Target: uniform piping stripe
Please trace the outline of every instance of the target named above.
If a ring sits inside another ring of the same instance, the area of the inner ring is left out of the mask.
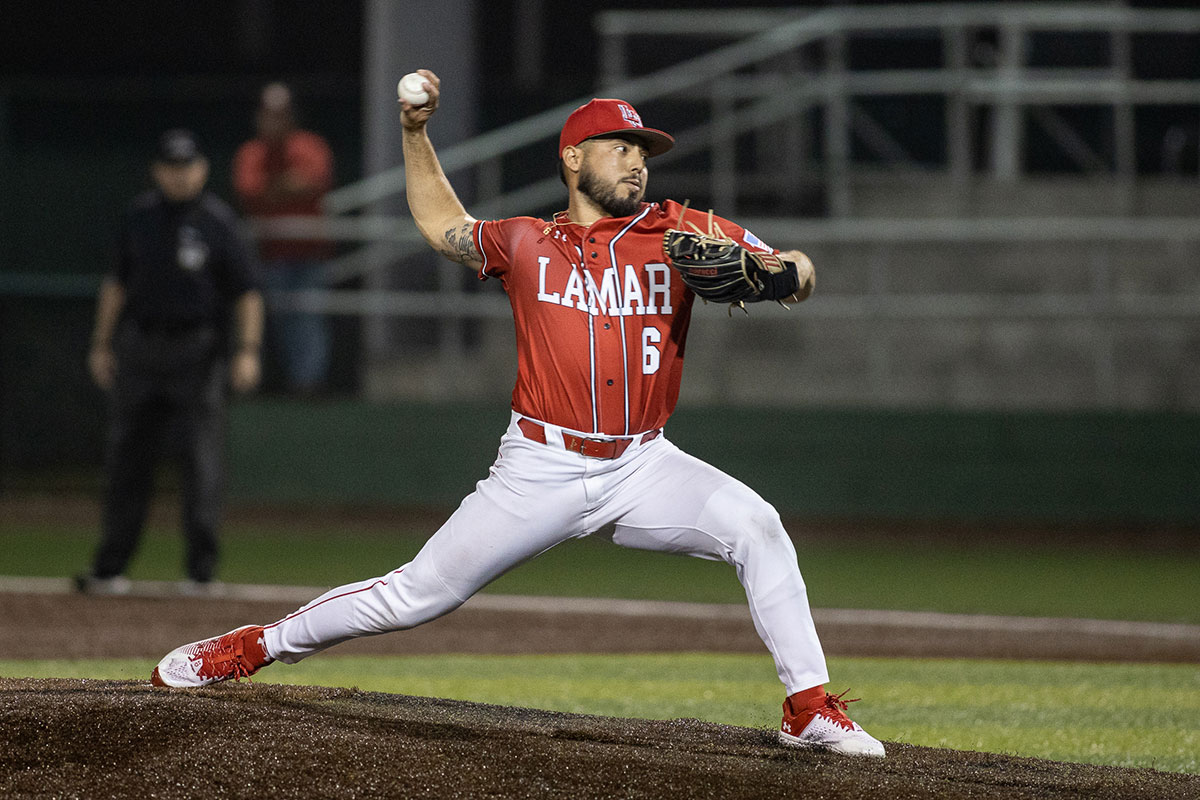
[[[624,388],[624,416],[625,422],[623,434],[629,435],[630,431],[630,416],[629,409],[630,405],[629,388],[629,373],[628,364],[629,360],[626,337],[626,332],[625,325],[626,319],[623,315],[620,320],[621,328],[621,342]],[[618,300],[622,299],[618,289]],[[623,306],[621,302],[618,307]]]
[[[487,275],[493,278],[487,272],[487,265],[488,261],[486,252],[483,246],[482,234],[485,221],[481,221],[475,228],[475,234],[476,246],[482,258],[482,263],[480,269],[481,274]]]
[[[264,629],[268,629],[273,628],[302,614],[312,610],[328,602],[371,590],[378,586],[382,585],[387,586],[390,580],[381,578],[364,587],[326,598],[318,602],[295,611],[278,621],[269,625],[264,626]],[[403,568],[399,568],[390,575],[397,575],[403,572]]]
[[[594,328],[595,318],[585,311],[585,315],[588,320],[588,324],[591,378],[590,385],[592,405],[592,415],[593,419],[592,432],[599,433],[598,417],[599,397],[597,385],[597,373],[595,335]],[[586,288],[587,283],[585,278],[584,284]]]
[[[616,272],[614,283],[618,305],[618,309],[623,309],[624,305],[622,278],[615,254],[615,243],[621,238],[650,212],[650,207],[647,207],[616,235],[609,242],[610,263]],[[624,435],[630,435],[630,422],[629,359],[627,348],[625,323],[627,318],[622,315],[621,321],[622,362],[624,386]]]

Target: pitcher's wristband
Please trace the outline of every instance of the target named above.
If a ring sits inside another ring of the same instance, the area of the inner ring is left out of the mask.
[[[758,271],[755,277],[758,284],[762,287],[759,293],[759,298],[765,300],[785,300],[799,290],[800,284],[797,265],[793,262],[783,261],[786,267],[782,272],[774,273],[764,270]]]

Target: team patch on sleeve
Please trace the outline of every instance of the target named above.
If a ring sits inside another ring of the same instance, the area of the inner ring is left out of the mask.
[[[760,240],[760,239],[748,230],[744,230],[742,239],[746,245],[752,247],[768,252],[773,252],[773,249]]]

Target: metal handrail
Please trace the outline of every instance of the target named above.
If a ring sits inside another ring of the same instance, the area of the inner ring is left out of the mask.
[[[1062,3],[943,4],[925,3],[829,8],[838,29],[845,32],[861,31],[1017,24],[1027,29],[1050,30],[1075,30],[1165,33],[1200,33],[1200,12],[1186,9],[1134,8],[1104,4]],[[622,35],[636,33],[715,36],[720,35],[740,36],[787,23],[809,12],[787,9],[740,9],[736,10],[606,11],[597,16],[596,28],[603,35]]]

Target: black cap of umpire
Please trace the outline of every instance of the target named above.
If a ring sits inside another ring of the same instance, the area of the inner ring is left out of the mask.
[[[181,165],[191,163],[203,157],[195,135],[187,129],[177,128],[165,132],[160,138],[155,160],[161,163]]]

